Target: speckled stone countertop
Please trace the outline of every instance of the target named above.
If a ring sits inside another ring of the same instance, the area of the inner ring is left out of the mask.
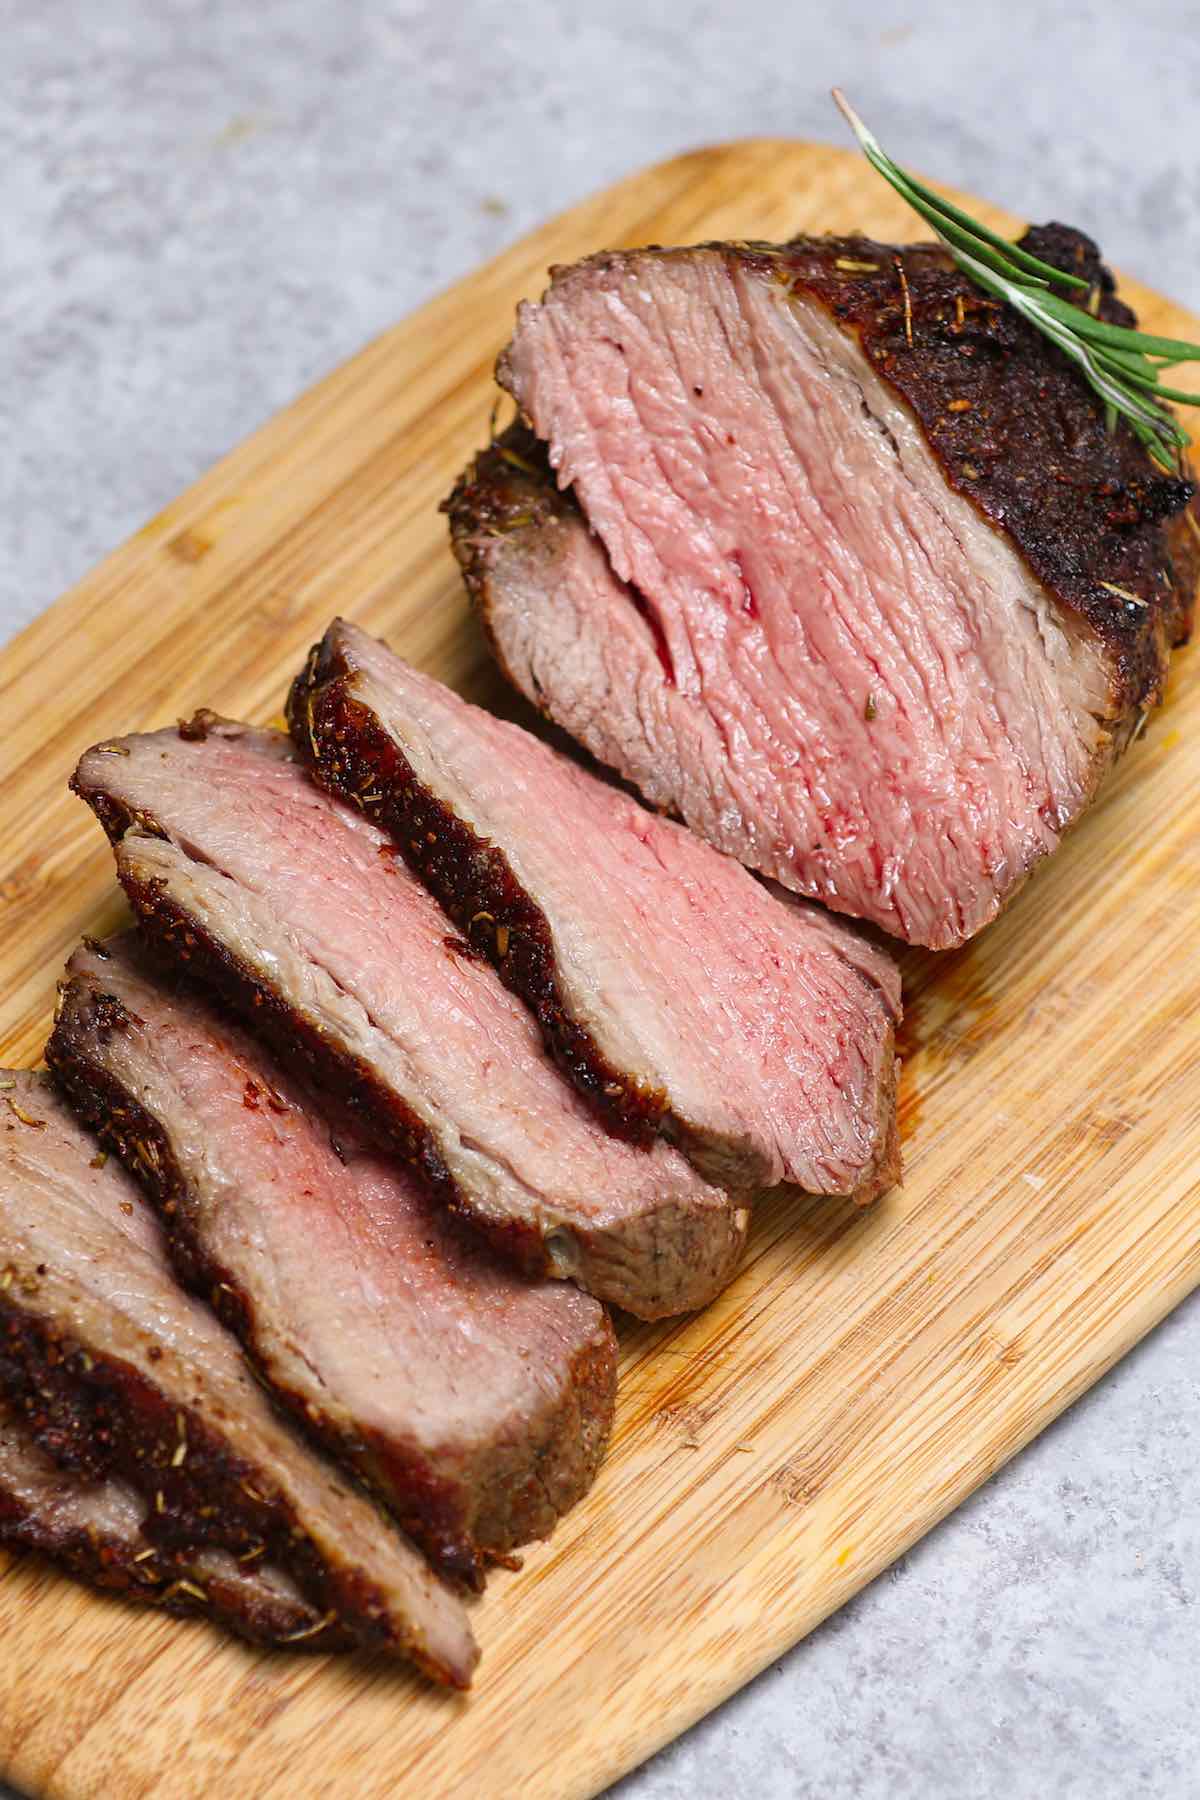
[[[1097,234],[1110,258],[1200,310],[1200,184],[1191,125],[1200,78],[1200,14],[1194,4],[965,5],[847,0],[819,8],[752,0],[734,4],[501,0],[0,0],[0,637],[7,637],[269,415],[388,324],[547,215],[637,166],[703,142],[764,132],[842,138],[825,92],[838,79],[899,156],[1033,217],[1060,216]],[[1192,1300],[982,1492],[810,1639],[615,1791],[624,1800],[753,1794],[756,1800],[1126,1800],[1200,1793],[1200,1299]]]

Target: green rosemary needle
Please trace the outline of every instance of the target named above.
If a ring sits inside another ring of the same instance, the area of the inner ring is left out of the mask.
[[[1200,406],[1200,395],[1164,386],[1159,378],[1160,371],[1186,361],[1200,361],[1200,346],[1109,324],[1055,290],[1085,290],[1088,283],[1031,255],[1015,243],[996,234],[892,162],[838,88],[833,90],[834,99],[871,165],[931,227],[957,266],[982,290],[1006,302],[1077,364],[1087,381],[1104,403],[1110,430],[1121,416],[1160,467],[1174,472],[1191,439],[1164,402]],[[1090,304],[1098,304],[1099,294],[1089,294]]]

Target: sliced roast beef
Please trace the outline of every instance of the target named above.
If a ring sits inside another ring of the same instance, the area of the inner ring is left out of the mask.
[[[748,1212],[698,1176],[675,1149],[660,1140],[644,1151],[609,1137],[543,1052],[535,1023],[467,944],[448,931],[447,920],[375,824],[318,788],[298,764],[285,736],[206,718],[190,726],[98,747],[84,756],[74,781],[118,841],[118,873],[146,930],[177,959],[210,981],[288,1056],[304,1056],[311,1070],[418,1168],[442,1200],[467,1216],[530,1273],[559,1275],[646,1318],[703,1305],[730,1277],[744,1240]]]
[[[175,1607],[188,1599],[257,1636],[324,1647],[347,1640],[408,1655],[437,1679],[465,1687],[478,1656],[462,1605],[378,1511],[281,1423],[255,1382],[235,1341],[205,1306],[181,1292],[171,1274],[157,1229],[129,1176],[80,1127],[44,1076],[12,1071],[0,1077],[0,1383],[8,1424],[21,1434],[6,1455],[4,1510],[13,1539],[63,1555],[79,1572],[97,1576],[106,1537],[127,1573],[162,1585],[162,1599]],[[30,1478],[13,1469],[27,1442],[65,1478],[87,1485],[64,1510]],[[231,1561],[244,1571],[261,1564],[277,1597],[231,1596]],[[97,1529],[96,1563],[72,1547],[75,1518]],[[125,1552],[135,1528],[153,1555]],[[290,1629],[298,1607],[304,1623]],[[210,1595],[206,1575],[220,1584]]]
[[[644,1142],[662,1129],[712,1178],[744,1186],[787,1181],[817,1192],[872,1194],[893,1175],[893,1025],[899,1011],[899,979],[889,957],[812,905],[778,900],[742,868],[678,824],[660,818],[525,731],[473,707],[354,626],[338,620],[315,649],[288,703],[293,739],[328,787],[379,821],[470,943],[493,960],[509,986],[531,1004],[560,1063],[615,1127]]]
[[[504,664],[519,687],[593,751],[723,849],[793,889],[926,946],[959,944],[990,920],[1088,803],[1103,773],[1161,693],[1169,649],[1190,626],[1200,539],[1189,481],[1160,471],[1124,426],[1108,432],[1102,407],[1073,365],[1013,312],[979,292],[934,246],[897,248],[854,237],[605,254],[556,272],[540,305],[525,304],[499,371],[581,509],[554,500],[526,442],[514,435],[481,457],[449,502],[457,547]],[[1084,278],[1080,296],[1110,319],[1129,320],[1090,241],[1060,226],[1030,232],[1026,246]]]
[[[49,1556],[86,1582],[178,1614],[203,1616],[261,1645],[306,1644],[325,1650],[353,1643],[351,1635],[307,1600],[291,1577],[258,1555],[245,1562],[221,1547],[155,1544],[144,1532],[145,1506],[134,1489],[118,1477],[80,1475],[61,1468],[39,1447],[25,1422],[5,1414],[0,1398],[0,1545]]]
[[[343,1460],[353,1465],[442,1572],[481,1586],[484,1560],[548,1533],[592,1482],[610,1429],[615,1389],[615,1340],[602,1306],[567,1283],[530,1280],[503,1266],[445,1217],[401,1164],[363,1149],[336,1113],[321,1107],[256,1043],[191,990],[159,977],[133,936],[78,950],[70,961],[47,1059],[81,1115],[145,1182],[162,1213],[180,1271],[237,1331],[272,1390]]]

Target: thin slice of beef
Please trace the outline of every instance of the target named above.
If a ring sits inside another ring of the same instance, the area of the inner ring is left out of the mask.
[[[499,370],[584,515],[551,501],[526,445],[514,436],[482,457],[450,502],[456,544],[505,665],[519,686],[593,751],[719,846],[795,890],[935,948],[961,943],[991,919],[1088,804],[1102,775],[1162,692],[1169,649],[1190,625],[1200,540],[1189,481],[1160,471],[1124,425],[1109,433],[1101,405],[1072,364],[1011,310],[980,293],[933,245],[903,249],[852,237],[605,254],[556,272],[540,305],[524,305]],[[1129,319],[1091,242],[1061,226],[1030,233],[1027,246],[1083,277],[1081,297],[1108,319]]]
[[[795,1183],[811,1191],[873,1195],[895,1175],[893,1028],[900,1006],[899,977],[888,956],[811,904],[776,899],[739,865],[678,824],[660,818],[525,731],[469,705],[351,624],[336,621],[293,686],[288,709],[293,739],[328,787],[379,821],[467,939],[494,962],[509,986],[531,1004],[561,1065],[613,1126],[642,1142],[662,1130],[711,1178],[737,1185]]]
[[[162,1597],[173,1607],[188,1599],[261,1638],[325,1648],[345,1641],[406,1655],[437,1680],[467,1686],[478,1655],[462,1605],[372,1504],[284,1427],[253,1379],[235,1340],[200,1302],[184,1294],[173,1279],[157,1228],[130,1177],[79,1125],[45,1076],[12,1071],[0,1076],[0,1385],[8,1423],[64,1476],[89,1486],[85,1510],[106,1512],[113,1541],[128,1541],[133,1509],[150,1555],[135,1563],[139,1581],[162,1583]],[[83,1552],[72,1553],[70,1515],[34,1498],[8,1523],[22,1544],[65,1556],[81,1574],[99,1573]],[[280,1595],[268,1605],[247,1594],[240,1614],[229,1598],[230,1560],[243,1570],[262,1564]],[[226,1592],[207,1594],[205,1572],[214,1573]],[[305,1621],[293,1634],[288,1621],[297,1605]],[[11,1451],[6,1482],[15,1490]]]
[[[423,1174],[441,1200],[466,1215],[530,1273],[572,1278],[588,1291],[648,1318],[687,1310],[705,1303],[731,1276],[743,1245],[748,1211],[702,1180],[675,1149],[658,1140],[645,1151],[608,1137],[543,1052],[536,1024],[467,945],[448,931],[445,915],[398,858],[386,833],[310,781],[283,735],[205,718],[191,725],[98,747],[83,757],[74,781],[117,840],[118,873],[145,929],[175,958],[214,984],[287,1058],[298,1057]]]
[[[53,1559],[85,1582],[177,1614],[202,1616],[264,1647],[290,1643],[327,1650],[353,1645],[353,1637],[308,1601],[291,1577],[258,1555],[247,1563],[217,1547],[155,1544],[144,1532],[145,1506],[134,1489],[117,1477],[79,1475],[63,1469],[40,1449],[25,1422],[5,1415],[0,1400],[0,1543],[10,1549],[34,1551]]]
[[[615,1340],[602,1306],[568,1283],[529,1280],[503,1266],[445,1217],[402,1165],[359,1146],[343,1119],[292,1080],[261,1046],[190,989],[160,973],[133,935],[78,950],[71,959],[46,1057],[82,1118],[119,1152],[159,1206],[179,1271],[238,1333],[270,1388],[335,1455],[355,1468],[442,1572],[481,1587],[485,1561],[549,1532],[593,1480],[610,1429],[616,1378]]]

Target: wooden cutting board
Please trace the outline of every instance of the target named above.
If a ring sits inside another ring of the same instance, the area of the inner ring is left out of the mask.
[[[693,1320],[625,1330],[617,1438],[594,1493],[514,1575],[496,1575],[476,1614],[484,1661],[471,1697],[449,1697],[382,1663],[268,1656],[85,1593],[30,1560],[0,1566],[0,1770],[31,1794],[82,1797],[469,1795],[470,1800],[590,1796],[714,1706],[879,1572],[1071,1402],[1200,1280],[1200,1045],[1193,1019],[1200,979],[1195,896],[1200,890],[1200,653],[1182,654],[1167,703],[1064,851],[993,928],[960,954],[906,958],[905,1186],[868,1215],[824,1202],[764,1204],[744,1272],[717,1304]],[[884,238],[913,235],[913,218],[855,155],[796,143],[757,141],[698,152],[633,177],[549,224],[396,328],[262,429],[25,632],[0,656],[0,1058],[33,1063],[47,1032],[57,971],[77,937],[120,917],[101,834],[63,785],[80,748],[105,735],[161,725],[201,703],[264,721],[278,713],[288,676],[337,609],[471,695],[507,705],[467,610],[436,504],[489,427],[491,368],[519,297],[539,292],[547,265],[604,246],[862,227]],[[1200,322],[1129,283],[1147,326],[1175,335],[1200,336]]]

